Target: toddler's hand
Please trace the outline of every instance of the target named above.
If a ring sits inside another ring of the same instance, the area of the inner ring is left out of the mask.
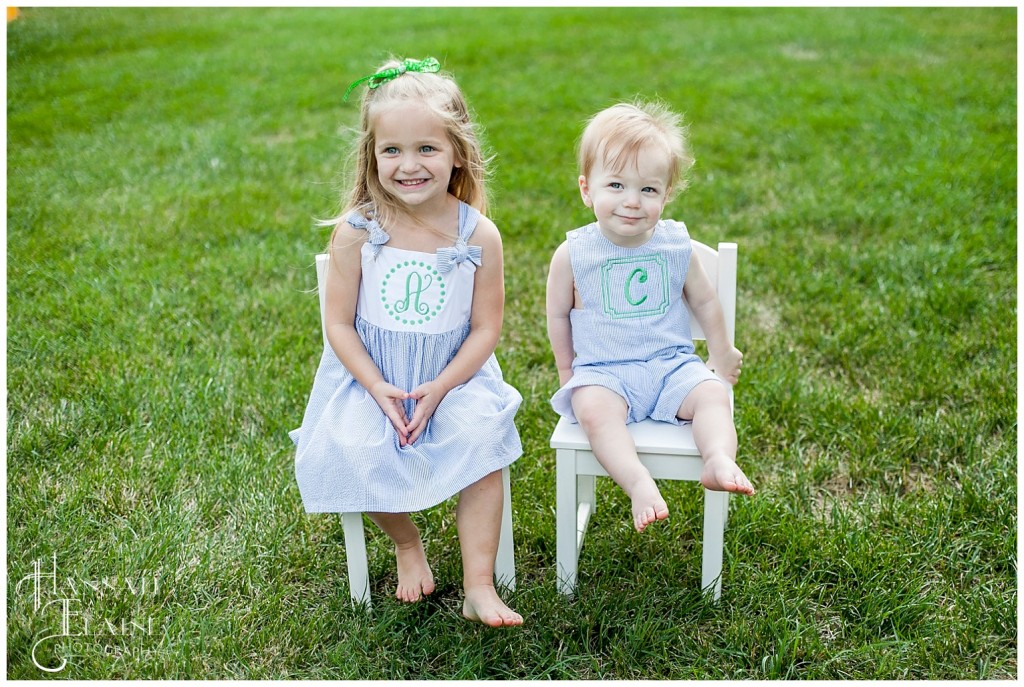
[[[447,392],[434,381],[422,384],[412,391],[409,395],[416,403],[412,418],[407,427],[409,434],[408,443],[412,444],[416,441],[425,429],[429,420]]]
[[[706,364],[708,368],[712,370],[720,377],[724,379],[731,384],[735,385],[738,381],[741,371],[743,354],[733,346],[728,349],[716,355],[710,356]]]
[[[403,401],[410,397],[409,393],[384,381],[380,381],[369,390],[371,395],[378,404],[394,426],[398,434],[400,446],[404,446],[410,443],[409,436],[410,431],[404,408]]]

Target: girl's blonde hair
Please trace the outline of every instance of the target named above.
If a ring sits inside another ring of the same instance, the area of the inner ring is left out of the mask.
[[[675,192],[683,190],[687,183],[684,175],[695,162],[689,151],[686,136],[686,128],[682,124],[682,117],[661,103],[637,100],[631,103],[621,103],[610,107],[593,116],[587,123],[578,147],[578,161],[581,176],[589,176],[598,159],[614,171],[621,171],[628,164],[635,164],[642,148],[648,144],[653,143],[663,146],[669,158],[669,184]]]
[[[351,187],[343,199],[343,209],[340,215],[330,222],[336,226],[354,211],[376,220],[383,228],[404,210],[402,203],[380,185],[375,153],[376,141],[374,129],[375,118],[390,106],[412,100],[424,103],[440,120],[453,147],[454,155],[460,166],[453,168],[447,192],[486,215],[488,205],[486,183],[488,160],[484,158],[479,135],[462,92],[451,77],[445,74],[408,71],[373,89],[367,88],[362,99],[359,134],[351,159]],[[400,66],[402,61],[392,59],[379,66],[377,71]]]

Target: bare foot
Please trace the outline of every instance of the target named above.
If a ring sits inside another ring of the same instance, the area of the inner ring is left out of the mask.
[[[501,600],[493,586],[489,585],[481,585],[466,589],[463,610],[463,616],[470,620],[482,623],[491,627],[514,626],[522,625],[523,617],[511,609]]]
[[[704,487],[710,490],[732,492],[753,495],[755,491],[752,485],[743,472],[733,460],[726,456],[722,456],[705,460],[701,476],[701,481]]]
[[[425,552],[421,541],[417,538],[411,545],[402,548],[395,546],[398,575],[398,585],[396,591],[396,598],[405,602],[415,602],[434,591],[435,586],[431,570],[425,556]]]
[[[639,532],[643,532],[649,524],[659,520],[667,519],[669,515],[667,504],[662,497],[653,479],[648,478],[633,488],[629,494],[632,502],[632,511],[635,529]]]

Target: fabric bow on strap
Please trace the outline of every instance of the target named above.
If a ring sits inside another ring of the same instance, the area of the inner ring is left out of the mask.
[[[376,220],[369,220],[357,212],[353,212],[349,217],[347,221],[352,227],[365,229],[368,233],[368,243],[371,247],[372,256],[375,258],[379,253],[381,247],[389,241],[390,237],[380,226]]]
[[[479,266],[482,264],[482,250],[480,246],[469,246],[464,239],[460,238],[454,247],[446,247],[437,249],[437,269],[443,274],[452,270],[455,265],[463,262],[467,259]]]
[[[440,71],[440,63],[434,57],[429,57],[422,60],[417,60],[405,58],[400,66],[383,69],[371,75],[363,77],[351,83],[344,95],[344,100],[348,99],[349,94],[361,83],[366,82],[370,89],[375,89],[383,84],[395,79],[408,71],[428,73],[435,73]]]

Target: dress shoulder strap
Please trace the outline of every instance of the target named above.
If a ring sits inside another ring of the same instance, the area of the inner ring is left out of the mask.
[[[465,242],[469,240],[476,227],[480,217],[480,212],[475,208],[462,201],[459,201],[459,240]]]
[[[478,266],[482,264],[482,250],[480,246],[469,246],[468,241],[477,225],[480,215],[479,211],[460,200],[459,211],[459,236],[453,246],[437,249],[438,269],[443,273],[447,273],[456,265],[469,260]]]
[[[363,215],[357,211],[352,211],[348,216],[346,222],[355,228],[364,229],[368,234],[367,244],[368,244],[374,257],[380,252],[380,248],[389,241],[390,237],[380,226],[375,219],[368,219]]]

